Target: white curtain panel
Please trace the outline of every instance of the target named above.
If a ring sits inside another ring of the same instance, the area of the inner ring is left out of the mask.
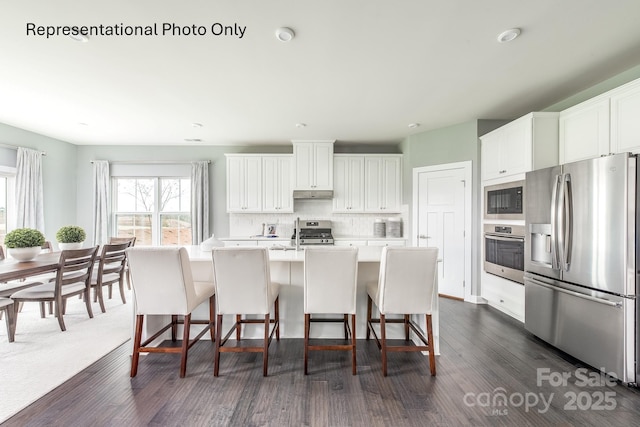
[[[191,212],[192,234],[192,244],[197,245],[209,237],[209,175],[208,171],[209,165],[208,161],[191,162]]]
[[[109,199],[109,161],[97,160],[93,162],[93,195],[94,203],[93,220],[94,226],[93,245],[100,245],[108,243],[109,233],[109,220],[110,216],[109,207],[110,206]]]
[[[16,228],[33,228],[39,230],[44,233],[44,214],[43,191],[42,166],[42,152],[22,147],[18,147],[17,154],[16,177]]]

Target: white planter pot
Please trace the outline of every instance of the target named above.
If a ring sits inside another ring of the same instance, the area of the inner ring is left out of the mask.
[[[19,261],[19,262],[23,262],[30,261],[36,258],[41,251],[40,245],[35,247],[21,248],[8,248],[8,254],[13,258]]]
[[[62,250],[78,249],[82,249],[84,242],[64,243],[59,242],[58,245],[59,249]]]

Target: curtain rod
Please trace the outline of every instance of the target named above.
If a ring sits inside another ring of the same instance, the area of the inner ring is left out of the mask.
[[[109,161],[110,164],[190,164],[193,162],[191,161]],[[92,160],[89,162],[93,164],[97,160]],[[211,163],[211,160],[206,160],[207,163]]]
[[[0,142],[0,147],[5,148],[13,149],[16,150],[19,148],[27,148],[31,149],[33,148],[17,146],[9,144],[1,143]],[[39,152],[44,156],[46,156],[46,152],[42,151]],[[34,150],[37,151],[39,150]]]

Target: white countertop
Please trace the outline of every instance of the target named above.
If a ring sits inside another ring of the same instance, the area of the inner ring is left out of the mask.
[[[270,237],[257,235],[255,236],[243,236],[229,237],[219,238],[220,241],[289,241],[292,239],[289,237],[280,236],[276,237]],[[334,240],[395,240],[402,241],[407,239],[403,237],[384,237],[362,236],[339,236],[333,235]]]
[[[295,250],[269,250],[269,257],[271,262],[304,262],[304,250],[297,251]],[[366,246],[364,247],[359,247],[358,256],[358,262],[379,262],[381,257],[382,247],[378,246]],[[204,251],[198,246],[185,246],[191,260],[194,261],[211,261],[211,251]]]

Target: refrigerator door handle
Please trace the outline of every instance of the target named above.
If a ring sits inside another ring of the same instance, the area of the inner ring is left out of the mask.
[[[562,185],[563,187],[562,195],[563,203],[563,234],[562,269],[565,271],[569,271],[571,259],[572,239],[573,217],[573,207],[572,198],[573,200],[572,190],[571,175],[567,173],[564,177]]]
[[[552,191],[551,210],[551,262],[553,270],[560,270],[559,246],[558,242],[559,236],[558,230],[559,212],[559,202],[558,198],[559,194],[559,188],[561,184],[562,175],[556,175]]]
[[[525,282],[529,281],[534,284],[540,286],[559,292],[602,304],[607,305],[618,308],[622,308],[622,303],[610,301],[594,297],[580,293],[557,287],[543,282],[535,279],[531,277],[525,277]]]

